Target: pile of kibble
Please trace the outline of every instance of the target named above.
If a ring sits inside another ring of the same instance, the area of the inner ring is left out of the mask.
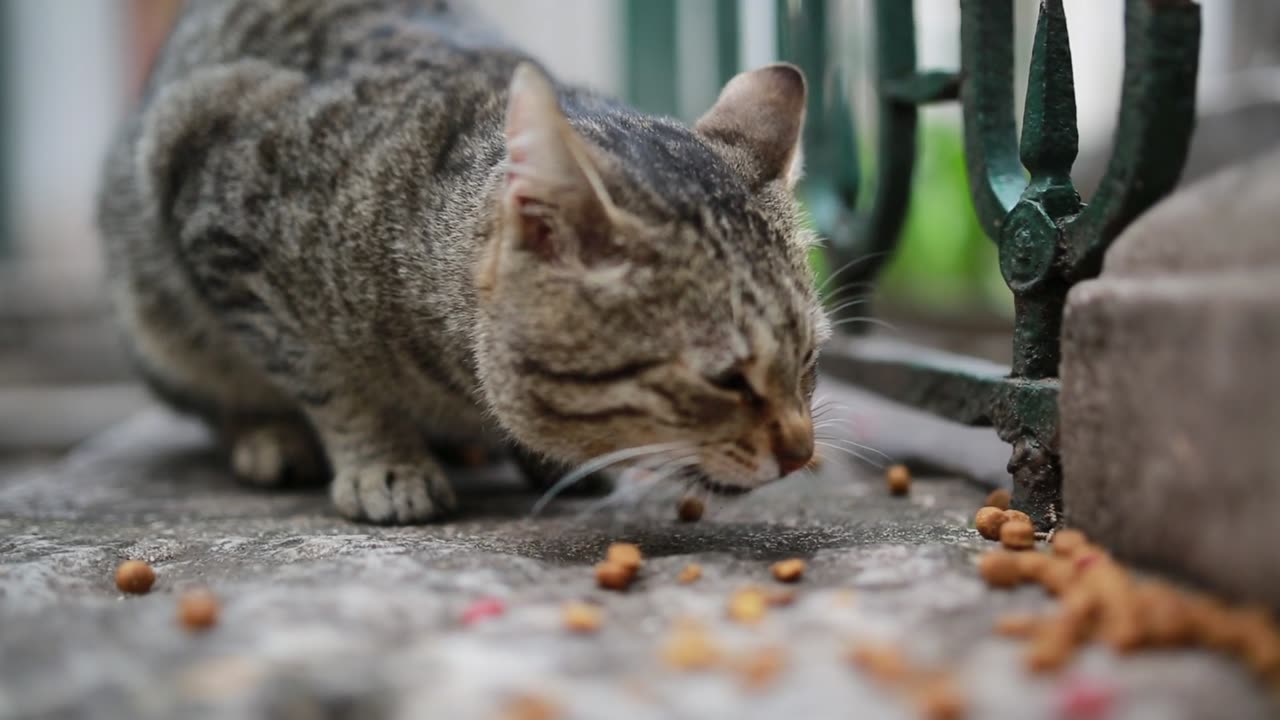
[[[1162,581],[1138,578],[1078,530],[1064,529],[1050,533],[1048,553],[1034,549],[1034,540],[1024,541],[1031,528],[994,502],[978,511],[974,521],[980,534],[989,539],[998,538],[1006,549],[991,551],[981,557],[978,564],[981,575],[991,587],[1008,588],[1035,582],[1060,599],[1055,612],[1042,617],[1023,615],[1001,617],[995,628],[999,634],[1028,640],[1024,662],[1031,671],[1044,672],[1060,669],[1082,645],[1097,641],[1122,654],[1145,648],[1205,647],[1240,659],[1263,681],[1280,690],[1280,632],[1270,613],[1262,607],[1231,608],[1207,595],[1177,588]]]

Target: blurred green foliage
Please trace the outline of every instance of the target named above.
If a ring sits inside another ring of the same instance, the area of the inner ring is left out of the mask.
[[[1012,318],[1012,295],[1000,275],[995,245],[982,231],[972,207],[964,159],[962,134],[958,125],[934,122],[922,124],[909,211],[893,257],[880,273],[876,291],[883,302],[934,315],[954,317],[959,314],[995,314]],[[866,146],[860,154],[863,159],[862,178],[874,180],[874,147]],[[812,255],[821,283],[827,276],[829,261],[819,249]],[[875,191],[870,182],[863,191],[865,200]]]

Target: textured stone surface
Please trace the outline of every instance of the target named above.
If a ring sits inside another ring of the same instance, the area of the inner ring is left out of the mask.
[[[1010,609],[1043,609],[1048,601],[1036,588],[994,593],[980,584],[971,563],[986,544],[965,526],[986,490],[955,480],[918,479],[909,498],[889,498],[877,476],[834,460],[816,477],[799,477],[739,500],[713,502],[701,523],[674,521],[675,488],[556,503],[541,517],[528,516],[533,499],[501,467],[474,472],[464,485],[462,516],[445,524],[407,529],[354,525],[334,516],[321,492],[270,493],[241,487],[225,475],[200,431],[163,413],[148,414],[81,449],[62,464],[17,467],[0,476],[0,717],[216,718],[494,718],[510,698],[527,691],[555,702],[564,718],[916,718],[903,699],[878,687],[842,660],[850,641],[893,640],[922,665],[953,669],[978,718],[1055,718],[1059,680],[1030,678],[1021,670],[1019,645],[990,636],[991,619]],[[1195,652],[1165,652],[1122,659],[1090,648],[1066,672],[1116,687],[1120,702],[1111,718],[1268,718],[1264,696],[1243,671],[1217,657]],[[731,659],[770,645],[785,649],[785,668],[773,687],[748,692],[732,672],[681,673],[663,667],[658,650],[676,619],[700,618]],[[752,583],[770,584],[769,561],[794,555],[810,561],[794,606],[772,610],[760,627],[747,628],[727,622],[723,608],[730,591]],[[625,595],[595,589],[591,568],[614,539],[638,542],[649,556],[638,581]],[[222,622],[208,634],[189,635],[175,624],[175,596],[191,587],[211,587],[223,600]],[[601,634],[577,637],[560,629],[559,604],[574,599],[598,600],[606,613]],[[125,557],[152,562],[160,578],[150,595],[124,598],[112,585],[113,568]],[[469,603],[483,597],[502,597],[509,610],[503,616],[468,628],[458,620]],[[689,561],[703,565],[703,580],[682,586],[674,578]]]
[[[1065,508],[1070,520],[1130,559],[1177,571],[1235,595],[1280,606],[1280,388],[1280,205],[1274,198],[1280,180],[1280,153],[1271,153],[1252,164],[1224,172],[1169,198],[1129,229],[1110,250],[1102,277],[1075,287],[1070,295],[1064,324],[1061,415]]]

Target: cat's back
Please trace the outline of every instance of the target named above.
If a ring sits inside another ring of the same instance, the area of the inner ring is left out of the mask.
[[[180,80],[203,68],[249,60],[260,61],[305,75],[312,84],[347,79],[354,73],[373,68],[447,77],[457,71],[479,80],[475,73],[493,74],[496,79],[508,76],[515,64],[525,58],[465,7],[442,0],[188,0],[153,68],[146,92],[148,98],[163,86]]]

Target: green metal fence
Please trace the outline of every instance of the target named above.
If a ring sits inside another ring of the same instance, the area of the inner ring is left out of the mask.
[[[971,198],[985,233],[997,244],[1001,274],[1016,299],[1012,366],[1007,368],[878,339],[826,353],[824,370],[891,398],[968,425],[991,426],[1013,449],[1008,468],[1014,479],[1014,503],[1046,528],[1057,522],[1061,505],[1061,469],[1057,445],[1059,338],[1066,293],[1073,284],[1098,274],[1106,247],[1128,224],[1176,186],[1194,127],[1201,17],[1199,5],[1189,0],[1125,0],[1125,75],[1112,159],[1095,195],[1084,203],[1069,177],[1078,146],[1071,52],[1062,0],[1040,1],[1020,138],[1014,116],[1014,16],[1012,0],[961,0],[961,66],[957,71],[920,69],[916,66],[914,10],[911,0],[873,0],[877,66],[874,73],[878,111],[877,174],[871,199],[860,206],[856,127],[841,69],[830,47],[828,0],[776,0],[778,55],[804,68],[811,85],[805,141],[808,175],[801,191],[816,224],[827,239],[831,267],[847,267],[837,281],[847,288],[873,279],[894,250],[908,205],[916,150],[918,108],[924,104],[960,100]],[[672,46],[654,38],[655,24],[629,26],[632,99],[653,110],[663,106],[645,102],[658,94],[636,75],[639,60],[664,70],[663,80],[674,86],[678,67],[647,56],[647,50],[671,54]],[[668,30],[675,26],[675,0],[629,0],[629,20],[655,10]],[[737,13],[721,13],[718,39],[721,63],[736,55]]]

